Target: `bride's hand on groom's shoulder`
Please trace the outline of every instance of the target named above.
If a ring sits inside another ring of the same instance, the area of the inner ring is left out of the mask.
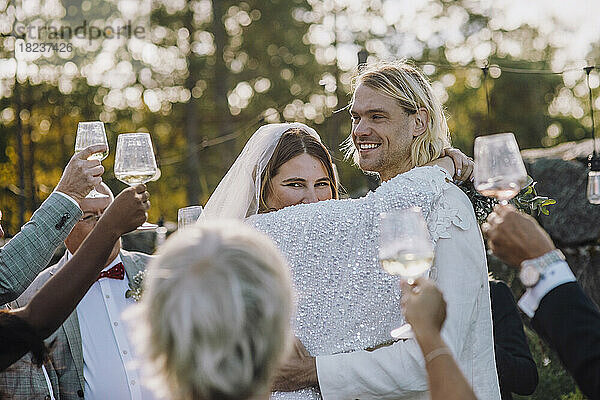
[[[272,391],[294,391],[318,385],[318,381],[316,367],[316,358],[311,356],[298,338],[294,337],[292,346],[286,359],[281,364],[275,375],[272,387]]]
[[[464,182],[473,178],[474,164],[473,159],[467,156],[458,149],[449,147],[443,150],[439,158],[429,162],[424,166],[437,166],[447,171],[453,178],[456,183]]]
[[[464,154],[463,152],[455,148],[450,147],[443,150],[442,156],[448,157],[452,160],[455,171],[455,173],[453,176],[456,182],[464,182],[473,178],[474,167],[474,163],[473,159]]]

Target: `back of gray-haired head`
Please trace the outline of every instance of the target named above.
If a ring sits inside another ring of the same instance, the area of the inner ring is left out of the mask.
[[[149,359],[154,388],[163,389],[163,393],[174,399],[245,399],[260,393],[267,393],[272,375],[286,349],[288,340],[292,293],[287,264],[269,238],[241,222],[234,220],[206,221],[169,239],[150,266],[146,277],[144,297],[140,309],[141,321],[137,327],[144,353]]]

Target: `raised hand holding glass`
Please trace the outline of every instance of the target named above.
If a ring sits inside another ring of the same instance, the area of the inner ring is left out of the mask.
[[[156,175],[158,170],[150,136],[148,133],[127,133],[118,135],[115,157],[114,172],[117,179],[131,186],[150,181]],[[154,229],[159,226],[146,222],[137,229],[142,230]]]
[[[75,153],[77,153],[92,145],[104,144],[107,148],[106,152],[95,153],[88,157],[88,160],[96,160],[103,161],[108,155],[108,143],[104,127],[104,123],[100,121],[92,121],[90,122],[79,122],[75,142]],[[104,198],[109,196],[98,192],[94,187],[86,197],[87,198]]]

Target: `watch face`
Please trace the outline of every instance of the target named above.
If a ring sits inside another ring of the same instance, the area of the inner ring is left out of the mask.
[[[521,269],[519,276],[522,282],[526,287],[530,287],[534,285],[539,281],[540,273],[538,269],[532,266],[526,266]]]

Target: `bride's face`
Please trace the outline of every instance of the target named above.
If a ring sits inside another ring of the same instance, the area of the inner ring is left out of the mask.
[[[278,210],[288,206],[303,203],[314,203],[320,201],[332,199],[332,192],[331,181],[327,174],[326,170],[320,161],[316,158],[308,154],[304,153],[289,160],[280,167],[278,173],[271,179],[271,190],[269,190],[266,200],[267,207]]]

